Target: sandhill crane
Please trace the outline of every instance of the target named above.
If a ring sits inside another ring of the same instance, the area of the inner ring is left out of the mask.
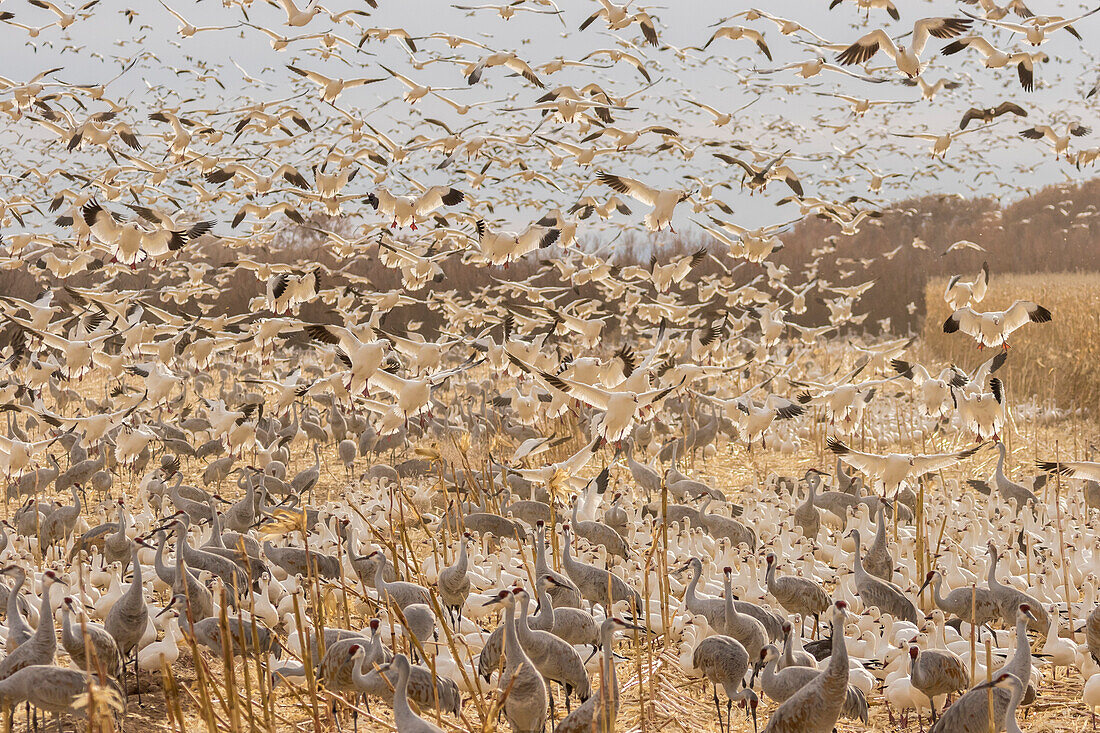
[[[266,540],[263,544],[264,556],[289,574],[306,576],[316,572],[319,576],[332,580],[337,580],[340,576],[339,558],[310,550],[292,547],[279,547]]]
[[[78,699],[87,694],[90,684],[96,677],[82,671],[58,667],[51,664],[38,664],[24,667],[0,681],[0,700],[9,705],[23,701],[38,709],[56,714],[58,731],[61,727],[60,718],[61,713],[71,714],[86,710],[86,706],[78,706]],[[121,711],[123,706],[120,692],[111,680],[113,692],[108,704]]]
[[[104,627],[84,619],[78,624],[73,624],[70,616],[76,605],[73,598],[67,597],[63,601],[62,632],[61,639],[63,647],[75,664],[86,671],[97,672],[101,665],[104,672],[111,677],[117,677],[122,668],[122,660],[118,646],[114,639]],[[91,657],[87,653],[88,649],[92,652]]]
[[[947,650],[930,649],[922,650],[916,644],[909,646],[909,669],[912,685],[928,698],[932,705],[931,714],[934,722],[936,715],[936,698],[942,695],[947,695],[970,687],[970,674],[962,660],[955,654]]]
[[[600,545],[604,547],[608,556],[618,557],[624,560],[629,559],[629,547],[626,541],[618,532],[600,521],[582,520],[577,517],[579,499],[573,503],[570,527],[578,537],[582,537],[592,545]]]
[[[486,681],[490,680],[493,673],[498,670],[500,659],[504,649],[504,626],[501,622],[489,635],[478,657],[478,672]],[[528,617],[528,628],[544,631],[553,631],[554,609],[550,604],[540,606],[537,614]],[[580,612],[587,614],[586,610]]]
[[[549,682],[555,682],[562,686],[568,711],[570,695],[575,691],[582,702],[587,699],[591,692],[587,671],[581,658],[572,645],[558,637],[551,632],[531,629],[528,623],[528,612],[529,596],[526,591],[520,590],[512,592],[519,601],[519,612],[516,630],[517,636],[525,652],[543,677],[549,694],[550,714],[553,719],[553,696],[549,692]]]
[[[122,673],[125,677],[125,660],[133,653],[135,682],[140,700],[140,678],[138,674],[136,657],[137,645],[145,631],[148,618],[148,610],[143,594],[143,574],[142,567],[138,559],[138,545],[135,541],[131,548],[131,558],[133,573],[130,586],[126,592],[111,608],[104,620],[104,628],[116,642],[123,660]]]
[[[1003,442],[999,442],[995,445],[999,453],[992,481],[968,480],[968,485],[986,495],[990,494],[989,482],[993,484],[1004,501],[1010,504],[1014,503],[1018,514],[1026,505],[1037,506],[1038,499],[1032,490],[1009,479],[1004,472],[1004,466],[1007,448]]]
[[[578,608],[582,607],[583,601],[579,588],[568,578],[550,568],[546,561],[545,548],[545,539],[546,525],[541,521],[536,523],[535,542],[535,576],[536,580],[547,576],[555,581],[548,590],[555,607],[571,607]]]
[[[760,651],[759,662],[764,667],[760,673],[761,688],[766,696],[781,705],[821,673],[814,667],[797,666],[778,669],[778,664],[781,658],[778,651],[774,645],[768,644]],[[840,717],[852,720],[868,721],[868,704],[865,696],[861,690],[853,685],[848,685]]]
[[[32,631],[24,619],[20,607],[26,603],[19,594],[26,581],[26,572],[21,566],[13,564],[4,568],[0,573],[13,578],[13,586],[8,592],[6,606],[6,621],[8,628],[8,633],[5,646],[6,653],[10,655],[13,650],[21,645],[31,637]]]
[[[642,597],[618,576],[606,570],[574,560],[571,550],[572,546],[572,538],[569,524],[563,524],[562,531],[565,543],[562,549],[562,567],[580,591],[582,597],[592,605],[599,604],[611,615],[611,607],[620,601],[625,601],[630,605],[632,613],[640,613],[642,608]]]
[[[712,683],[714,701],[721,729],[721,710],[716,687],[721,684],[727,696],[727,723],[734,700],[748,704],[754,716],[754,730],[755,726],[756,695],[749,687],[742,688],[749,665],[749,656],[743,645],[731,637],[723,635],[714,635],[706,638],[695,647],[692,656],[692,666],[701,671],[706,679]]]
[[[1018,622],[1018,614],[1020,606],[1027,606],[1030,612],[1030,619],[1029,628],[1040,633],[1045,633],[1049,628],[1050,620],[1046,610],[1038,600],[1032,596],[1019,590],[1012,586],[1004,585],[997,581],[996,574],[999,554],[994,543],[991,540],[988,544],[988,552],[990,556],[990,564],[987,573],[987,585],[997,603],[1001,619],[1007,626]]]
[[[498,693],[505,696],[503,708],[504,715],[514,733],[534,733],[542,731],[548,708],[547,690],[542,677],[520,644],[515,625],[515,597],[512,591],[501,590],[496,597],[486,602],[486,606],[503,606],[505,610],[503,623],[505,663],[498,685]]]
[[[844,631],[844,623],[847,613],[847,604],[844,600],[833,603],[831,656],[827,667],[785,701],[772,715],[764,733],[828,733],[832,731],[848,698],[849,663]]]
[[[864,566],[868,573],[887,582],[892,582],[894,567],[893,558],[890,554],[887,539],[885,502],[878,507],[877,514],[875,538],[863,559]]]
[[[603,651],[599,689],[559,723],[554,733],[613,733],[619,708],[620,694],[614,659],[613,644],[614,635],[617,631],[626,630],[645,631],[642,627],[631,624],[615,617],[610,617],[601,622],[599,635],[600,643]]]
[[[1016,708],[1023,695],[1024,685],[1020,679],[1008,672],[997,673],[993,679],[978,685],[966,693],[947,709],[936,723],[929,729],[929,733],[987,733],[990,729],[1001,730],[1004,726],[1010,712],[1014,715],[1007,733],[1016,733],[1019,729],[1014,717]],[[993,688],[993,703],[994,719],[990,721],[989,708],[989,688]]]
[[[852,530],[849,535],[855,543],[854,556],[854,573],[856,590],[865,607],[877,607],[881,612],[890,614],[897,619],[910,622],[915,625],[919,623],[919,615],[915,605],[897,585],[870,575],[864,567],[861,555],[860,536],[858,530]]]
[[[42,574],[42,596],[39,614],[39,625],[32,636],[9,653],[0,663],[0,680],[4,680],[21,669],[34,665],[46,665],[53,664],[55,659],[57,643],[52,607],[49,599],[51,587],[56,583],[64,584],[51,569]]]
[[[428,668],[418,665],[410,667],[407,695],[421,710],[438,709],[456,716],[460,716],[462,701],[461,694],[456,684],[450,679],[433,674]],[[362,694],[381,698],[392,705],[394,699],[395,675],[392,669],[387,672],[377,669],[364,673],[365,662],[370,655],[359,642],[348,649],[355,660],[352,675],[357,690]],[[380,659],[378,663],[385,666],[390,660],[388,654],[384,659]]]
[[[39,536],[41,547],[47,548],[59,542],[64,542],[72,533],[80,516],[82,505],[79,484],[71,486],[72,504],[60,507],[51,512],[41,524]]]
[[[778,559],[774,553],[769,553],[766,558],[766,583],[768,591],[788,613],[797,614],[803,618],[801,633],[805,633],[805,618],[812,615],[815,621],[814,633],[816,639],[821,614],[829,608],[831,600],[823,588],[813,580],[795,576],[777,577],[776,570]]]
[[[546,614],[549,625],[548,630],[574,646],[592,645],[594,652],[599,642],[599,629],[593,616],[583,609],[568,607],[554,608],[548,591],[555,581],[547,576],[536,581],[540,600],[536,607],[540,616]]]
[[[437,585],[440,596],[455,628],[461,623],[461,617],[462,609],[470,593],[471,583],[468,573],[468,547],[471,537],[469,533],[464,533],[460,541],[459,551],[454,563],[440,571],[437,581]],[[457,619],[453,616],[457,613]]]
[[[723,625],[718,630],[722,633],[735,639],[744,646],[750,657],[755,659],[759,654],[760,650],[769,640],[767,632],[762,623],[750,615],[739,612],[734,602],[731,577],[733,568],[725,567],[723,574],[724,596],[724,610]]]
[[[392,669],[395,676],[393,701],[394,721],[397,728],[401,733],[443,733],[442,729],[423,719],[412,710],[408,701],[408,689],[411,670],[408,658],[402,654],[396,654],[392,661],[376,668],[379,673],[384,674]]]
[[[953,615],[972,625],[979,626],[985,625],[1000,617],[999,606],[991,590],[974,586],[953,589],[946,597],[940,596],[944,577],[939,570],[928,571],[924,582],[918,592],[918,596],[931,584],[933,591],[933,601],[940,610]]]
[[[802,666],[817,669],[817,660],[813,655],[803,649],[801,636],[793,633],[793,626],[789,621],[784,621],[782,627],[783,646],[782,655],[776,666],[779,670],[794,666]]]
[[[816,471],[812,470],[806,472],[805,480],[808,486],[808,492],[806,500],[795,508],[793,514],[795,526],[801,529],[804,536],[811,540],[816,540],[820,528],[821,520],[820,513],[815,504],[816,494],[821,482],[820,474]]]
[[[380,599],[393,604],[402,610],[411,604],[418,603],[430,605],[431,601],[429,590],[419,585],[403,581],[387,582],[384,576],[384,554],[377,550],[367,556],[373,560],[375,568],[374,586],[378,593]]]

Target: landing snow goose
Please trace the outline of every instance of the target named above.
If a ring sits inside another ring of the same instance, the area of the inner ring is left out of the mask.
[[[1061,462],[1040,460],[1035,463],[1040,470],[1050,473],[1055,473],[1072,478],[1096,481],[1100,481],[1100,462],[1079,461]]]
[[[982,445],[956,452],[935,454],[915,455],[895,453],[884,455],[879,455],[857,451],[835,438],[830,438],[827,443],[830,450],[839,456],[844,462],[874,478],[882,480],[884,487],[884,496],[888,496],[892,491],[896,491],[903,481],[911,480],[924,474],[948,468],[976,453]]]
[[[500,231],[492,232],[484,221],[479,219],[476,223],[479,247],[483,256],[493,265],[504,265],[514,261],[537,249],[543,249],[551,246],[557,241],[561,232],[557,229],[549,229],[536,225],[529,226],[522,232]]]
[[[883,29],[877,29],[867,34],[837,55],[837,62],[844,65],[862,64],[868,62],[880,50],[887,54],[895,63],[899,71],[910,78],[918,77],[922,71],[920,57],[930,36],[943,39],[957,37],[971,26],[972,21],[967,19],[940,17],[920,19],[914,23],[911,41],[909,47],[896,45]]]
[[[382,81],[383,77],[375,78],[355,78],[349,79],[331,78],[314,71],[306,70],[287,64],[288,69],[294,73],[307,79],[321,88],[323,101],[333,104],[346,89],[352,88]]]
[[[981,270],[972,281],[961,281],[961,275],[955,275],[949,281],[944,293],[944,300],[953,311],[982,301],[986,295],[989,279],[989,269],[988,262],[983,262]]]
[[[941,54],[946,56],[957,53],[966,48],[972,48],[983,55],[983,62],[986,68],[996,69],[1008,66],[1016,66],[1018,75],[1022,88],[1030,93],[1034,87],[1034,70],[1037,63],[1045,62],[1050,58],[1041,51],[1032,53],[1022,52],[1007,52],[997,49],[987,40],[981,36],[969,35],[957,39],[948,44],[941,49]]]
[[[759,167],[745,162],[735,157],[716,152],[713,156],[730,165],[736,165],[742,168],[746,174],[742,185],[750,189],[750,191],[763,190],[771,179],[782,179],[797,196],[803,196],[804,191],[798,178],[789,167],[780,164],[790,151],[787,151]]]
[[[1072,136],[1081,137],[1091,133],[1091,128],[1082,125],[1077,121],[1067,123],[1064,135],[1059,135],[1054,128],[1048,125],[1039,125],[1024,130],[1020,133],[1023,137],[1036,140],[1044,138],[1051,141],[1056,157],[1067,153]]]
[[[952,333],[961,331],[975,338],[980,347],[1001,347],[1008,350],[1007,338],[1010,334],[1029,322],[1043,323],[1051,321],[1052,316],[1049,310],[1031,301],[1018,300],[1006,311],[977,312],[966,306],[957,310],[943,323],[943,333]]]
[[[485,56],[472,67],[467,74],[467,85],[477,84],[480,80],[485,69],[502,65],[520,75],[539,88],[546,87],[525,60],[519,58],[515,52],[497,52]]]
[[[1023,35],[1031,45],[1038,46],[1045,42],[1047,34],[1064,29],[1079,40],[1083,40],[1080,34],[1073,28],[1072,24],[1097,12],[1100,6],[1075,17],[1067,18],[1056,16],[1030,16],[1020,23],[1013,23],[994,18],[977,16],[965,11],[961,11],[968,17]]]
[[[690,197],[690,193],[675,189],[655,189],[635,179],[600,171],[596,177],[599,182],[622,194],[628,195],[644,204],[654,207],[644,218],[644,222],[649,231],[659,231],[667,225],[674,233],[671,223],[675,208],[678,204]]]
[[[395,196],[385,188],[379,188],[365,199],[373,208],[392,218],[391,229],[400,226],[415,229],[418,221],[422,221],[430,214],[443,206],[453,206],[465,200],[465,194],[456,188],[445,186],[431,186],[423,189],[419,196]]]

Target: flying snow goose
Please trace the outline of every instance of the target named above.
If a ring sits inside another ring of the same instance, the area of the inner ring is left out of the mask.
[[[392,228],[399,226],[417,229],[417,221],[422,221],[431,213],[443,206],[454,206],[465,199],[465,194],[460,190],[447,186],[434,186],[424,189],[418,197],[404,196],[394,196],[385,188],[379,188],[365,200],[375,209],[393,218]]]
[[[952,333],[961,331],[974,337],[980,347],[1001,347],[1008,350],[1007,338],[1010,334],[1029,322],[1043,323],[1051,321],[1052,316],[1049,310],[1031,301],[1017,300],[1005,311],[976,312],[968,306],[956,310],[943,324],[943,333]]]
[[[986,295],[989,279],[989,271],[988,262],[983,262],[981,270],[975,278],[969,282],[961,280],[961,275],[955,275],[949,281],[944,293],[944,300],[953,311],[982,301]]]
[[[837,62],[844,65],[862,64],[868,62],[880,50],[887,54],[895,63],[899,71],[910,78],[915,78],[921,74],[921,65],[920,57],[930,36],[943,39],[957,37],[971,26],[972,21],[967,19],[940,17],[920,19],[914,23],[910,47],[898,46],[883,29],[877,29],[867,34],[837,55]]]
[[[600,171],[596,177],[599,182],[610,187],[616,192],[627,195],[654,208],[644,216],[644,224],[651,231],[658,231],[667,225],[672,232],[676,231],[672,228],[671,221],[676,205],[690,197],[690,193],[675,189],[656,189],[634,179],[607,173]]]
[[[1037,63],[1045,62],[1050,58],[1042,51],[1033,53],[1021,52],[1007,52],[997,49],[987,40],[981,36],[969,35],[957,39],[948,44],[941,49],[941,55],[951,55],[959,52],[966,48],[972,48],[983,55],[983,62],[986,68],[996,69],[1008,66],[1016,66],[1018,75],[1022,88],[1026,91],[1032,91],[1034,87],[1034,68]]]
[[[528,226],[523,232],[500,231],[492,232],[484,221],[479,219],[475,225],[478,236],[478,242],[481,253],[493,265],[504,265],[514,261],[537,249],[543,249],[552,245],[558,240],[560,233],[559,229],[547,229],[537,225]]]
[[[854,450],[835,438],[830,438],[827,443],[830,450],[839,456],[846,463],[872,477],[881,479],[884,486],[884,496],[898,489],[902,482],[928,473],[945,469],[975,454],[983,445],[951,453],[916,455],[894,453],[885,455],[878,455]]]

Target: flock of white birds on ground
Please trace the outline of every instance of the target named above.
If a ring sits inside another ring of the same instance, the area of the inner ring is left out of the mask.
[[[545,0],[455,6],[479,32],[462,38],[427,16],[435,3],[398,3],[409,28],[373,25],[390,0],[364,0],[339,11],[294,0],[62,5],[46,0],[2,0],[0,28],[22,41],[20,68],[40,51],[58,63],[24,78],[0,77],[5,162],[0,210],[0,267],[36,283],[39,295],[0,294],[0,462],[9,509],[0,531],[1,700],[6,716],[82,716],[95,704],[122,719],[165,693],[172,666],[203,656],[262,669],[245,704],[265,708],[265,691],[322,690],[323,725],[376,725],[389,705],[398,733],[442,730],[621,730],[620,707],[641,701],[641,725],[697,724],[672,673],[699,681],[719,727],[798,733],[858,729],[881,709],[897,727],[926,716],[940,732],[1019,731],[1018,717],[1063,675],[1082,675],[1085,706],[1100,706],[1100,548],[1082,521],[1100,502],[1100,462],[1013,461],[1012,436],[1044,416],[998,376],[1014,333],[1058,318],[1040,303],[986,299],[998,261],[950,279],[943,331],[974,342],[975,365],[919,364],[912,338],[862,335],[863,258],[837,283],[818,274],[842,239],[876,223],[888,201],[949,175],[999,177],[996,192],[1019,192],[1037,168],[1075,175],[1098,157],[1080,118],[1097,87],[1066,60],[1096,37],[1094,7],[1057,17],[1052,0],[963,0],[933,17],[909,16],[929,4],[863,0],[806,1],[809,26],[754,8],[705,22],[685,7]],[[840,225],[797,271],[773,260],[792,224],[815,215]],[[522,24],[577,54],[535,59],[512,29]],[[86,44],[106,14],[131,33],[101,53]],[[1047,151],[1029,168],[995,172],[993,150]],[[224,53],[259,38],[280,62],[260,68]],[[810,125],[771,112],[775,94],[816,105]],[[718,65],[737,93],[690,87],[691,74]],[[818,448],[815,468],[791,477],[767,467]],[[664,252],[676,226],[701,237],[698,251]],[[744,223],[777,190],[781,223]],[[238,291],[256,293],[237,312],[220,304]],[[827,321],[807,323],[811,302],[827,305]],[[707,471],[735,463],[736,484]],[[983,248],[961,240],[936,257]],[[161,50],[145,36],[175,27]]]

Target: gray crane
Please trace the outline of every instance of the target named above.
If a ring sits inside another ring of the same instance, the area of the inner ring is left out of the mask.
[[[610,561],[610,557],[617,557],[625,560],[629,559],[629,547],[625,540],[618,532],[602,522],[586,520],[580,520],[577,513],[578,499],[572,506],[571,524],[572,530],[578,537],[582,537],[592,545],[599,545],[604,547]]]
[[[863,559],[864,566],[868,573],[887,582],[892,582],[894,567],[894,560],[890,553],[887,539],[885,503],[879,505],[876,514],[876,532],[872,544],[868,547],[866,555]]]
[[[832,733],[848,698],[849,678],[849,662],[844,633],[844,622],[847,615],[847,603],[841,600],[833,603],[832,624],[832,647],[828,666],[789,698],[772,714],[764,733]]]
[[[766,584],[769,592],[786,612],[802,616],[802,628],[800,634],[805,635],[805,618],[810,615],[815,619],[814,634],[816,639],[821,616],[830,606],[830,597],[820,585],[812,580],[796,576],[776,576],[778,558],[773,552],[766,555]]]
[[[40,547],[48,548],[57,543],[65,541],[72,533],[80,516],[82,505],[80,485],[75,484],[71,487],[72,503],[55,509],[46,516],[45,520],[41,522],[39,530]]]
[[[502,622],[489,635],[478,657],[478,672],[486,681],[490,680],[493,673],[498,669],[504,646],[504,627]],[[528,617],[529,628],[544,631],[552,631],[554,619],[557,612],[563,609],[554,609],[552,605],[547,604],[541,606],[537,614]],[[578,609],[572,609],[583,613],[588,614]]]
[[[452,680],[435,675],[426,667],[416,665],[410,667],[406,693],[407,699],[411,699],[421,710],[438,709],[458,717],[461,712],[462,700],[460,690]],[[349,649],[354,661],[352,673],[355,686],[359,693],[369,696],[377,697],[393,705],[396,685],[396,675],[393,669],[373,669],[364,674],[365,661],[369,654],[360,643]],[[378,663],[384,667],[390,661],[388,657]]]
[[[947,650],[930,649],[922,650],[915,644],[909,647],[910,662],[909,667],[911,684],[931,701],[931,715],[934,723],[937,715],[935,698],[969,688],[972,681],[967,667],[957,655]]]
[[[927,573],[925,580],[918,592],[918,596],[927,587],[931,585],[933,592],[933,601],[938,608],[946,613],[951,614],[974,626],[982,626],[1000,618],[999,606],[992,592],[988,588],[970,587],[961,587],[950,591],[946,597],[941,595],[943,577],[941,571],[933,570]]]
[[[470,593],[471,583],[468,573],[469,564],[468,547],[471,537],[469,533],[464,533],[460,541],[459,551],[453,564],[444,568],[438,573],[437,586],[439,593],[449,617],[456,629],[460,626],[462,615],[462,609]]]
[[[701,597],[697,595],[696,588],[702,572],[702,563],[700,559],[692,557],[685,565],[672,572],[678,575],[690,569],[694,573],[684,593],[685,608],[691,613],[703,615],[713,629],[723,628],[725,613],[725,599]],[[779,615],[752,603],[736,600],[734,604],[740,613],[750,615],[762,624],[767,631],[769,639],[780,638],[783,620]]]
[[[755,715],[756,706],[751,702],[755,695],[749,687],[742,687],[749,667],[749,656],[743,645],[731,637],[723,635],[715,635],[703,639],[693,651],[692,662],[693,666],[702,672],[707,681],[711,682],[713,687],[713,698],[719,720],[719,728],[722,729],[721,711],[717,690],[717,685],[722,685],[727,698],[727,725],[734,700],[747,702]]]
[[[137,664],[137,644],[145,631],[148,618],[148,609],[143,596],[143,571],[137,555],[138,551],[137,542],[131,545],[131,560],[133,571],[130,587],[109,610],[103,625],[119,647],[119,652],[123,660],[122,674],[125,678],[125,660],[133,653],[135,684],[140,702],[140,679]]]
[[[535,540],[535,576],[536,582],[543,577],[550,577],[555,581],[548,590],[555,608],[566,607],[582,608],[583,600],[579,588],[568,578],[550,568],[546,561],[545,546],[545,539],[546,525],[541,521],[536,523]]]
[[[793,626],[789,621],[784,621],[782,629],[783,635],[783,644],[782,655],[777,664],[777,668],[781,670],[788,667],[797,666],[817,669],[817,660],[813,655],[803,649],[801,636],[793,634]]]
[[[1033,597],[1011,586],[1003,585],[996,580],[996,573],[999,554],[994,543],[991,540],[988,544],[988,552],[990,556],[990,564],[987,574],[987,585],[997,603],[1001,619],[1007,625],[1013,625],[1017,620],[1017,611],[1021,605],[1027,605],[1031,611],[1031,620],[1029,627],[1036,632],[1045,634],[1049,630],[1050,620],[1047,612],[1039,601]]]
[[[84,712],[87,707],[77,707],[78,698],[87,695],[89,684],[95,677],[85,672],[56,666],[51,664],[28,665],[0,681],[0,701],[11,706],[19,702],[24,702],[47,713],[53,712],[57,719],[57,729],[61,730],[60,717],[61,713],[76,714]],[[111,680],[113,695],[112,704],[122,710],[121,692]]]
[[[358,536],[353,528],[345,533],[345,547],[350,562],[358,578],[365,588],[374,588],[374,562],[369,555],[358,555]],[[387,558],[383,557],[383,577],[388,582],[393,582],[397,580],[396,572]]]
[[[767,631],[759,621],[751,616],[738,611],[734,602],[732,587],[732,568],[725,566],[723,575],[724,589],[724,611],[723,626],[718,630],[722,633],[735,639],[744,646],[751,659],[759,656],[760,651],[769,641]]]
[[[501,606],[505,609],[504,628],[504,643],[505,665],[498,684],[498,694],[504,696],[503,709],[504,715],[514,733],[541,733],[548,710],[548,693],[542,677],[532,661],[527,655],[519,641],[515,624],[515,595],[510,590],[501,590],[496,597],[486,602],[485,606]]]
[[[340,577],[340,562],[338,557],[296,547],[279,547],[267,540],[263,544],[263,555],[271,562],[281,568],[289,574],[296,575],[308,576],[316,572],[320,577],[337,581]]]
[[[797,666],[778,668],[781,657],[776,647],[769,643],[761,650],[759,664],[764,665],[760,672],[761,688],[766,696],[778,704],[782,704],[820,674],[816,668]],[[867,724],[869,715],[869,706],[865,695],[859,688],[848,684],[840,714],[841,718],[860,721]]]
[[[100,668],[111,677],[117,677],[121,671],[122,661],[118,646],[108,631],[101,625],[85,620],[78,624],[73,623],[71,617],[77,606],[73,598],[67,596],[62,603],[62,646],[76,665],[82,669],[92,672],[98,672]]]
[[[1090,654],[1094,661],[1100,664],[1100,606],[1096,607],[1087,618],[1086,625],[1086,643]]]
[[[591,693],[591,688],[584,662],[572,645],[548,631],[531,629],[528,622],[529,593],[521,589],[513,592],[519,603],[519,612],[516,628],[517,637],[525,652],[543,677],[547,688],[551,719],[554,719],[554,703],[549,683],[556,682],[563,688],[567,711],[570,711],[570,697],[574,690],[582,703]]]
[[[6,679],[19,670],[32,665],[46,665],[53,664],[56,656],[57,641],[53,615],[49,597],[51,588],[56,584],[65,585],[51,569],[43,573],[41,581],[42,587],[39,615],[39,625],[32,636],[9,653],[0,663],[0,680]]]
[[[631,630],[644,631],[642,627],[631,624],[615,617],[609,617],[600,624],[599,638],[603,650],[599,688],[575,710],[564,718],[554,729],[554,733],[614,733],[620,701],[620,693],[615,665],[613,649],[613,637],[616,632],[622,630]]]
[[[26,581],[26,572],[21,566],[13,564],[5,567],[0,573],[13,579],[13,586],[8,592],[6,602],[6,608],[8,632],[5,651],[9,654],[31,637],[32,631],[24,619],[20,607],[27,605],[20,594],[22,588]]]
[[[436,618],[431,606],[425,603],[414,603],[406,606],[401,610],[401,623],[406,633],[415,639],[416,643],[422,645],[427,642],[429,636],[438,641],[438,634],[435,627]],[[415,643],[412,647],[413,660],[417,662],[417,652]]]
[[[1008,672],[999,672],[989,681],[981,683],[963,695],[950,706],[927,733],[988,733],[991,729],[997,731],[1004,730],[1010,711],[1013,717],[1007,733],[1018,733],[1019,729],[1015,722],[1015,710],[1022,697],[1024,685],[1020,679]],[[989,709],[990,687],[992,691],[994,720],[990,721]]]
[[[548,590],[557,581],[545,575],[537,581],[537,589],[539,593],[537,612],[548,615],[550,623],[550,631],[560,638],[575,646],[592,645],[594,652],[599,646],[599,631],[595,619],[586,610],[569,607],[554,608]]]
[[[708,514],[708,509],[714,498],[708,495],[699,507],[697,522],[715,540],[723,539],[730,543],[730,547],[737,547],[742,544],[747,545],[751,552],[756,550],[757,538],[753,530],[735,519],[717,514]]]
[[[898,586],[869,574],[864,567],[861,555],[861,547],[859,531],[853,529],[849,534],[855,542],[854,557],[854,571],[856,591],[865,607],[877,607],[882,613],[888,613],[896,619],[918,624],[920,616],[914,604]]]
[[[243,590],[247,588],[248,578],[244,570],[235,562],[222,556],[191,547],[187,538],[189,523],[187,513],[178,513],[174,524],[176,535],[176,553],[182,556],[188,566],[197,570],[205,570],[220,578],[226,587],[237,590]]]
[[[571,529],[569,524],[563,524],[563,535],[564,539],[562,565],[565,572],[578,588],[583,598],[593,605],[600,604],[608,616],[612,615],[612,604],[625,600],[631,608],[631,613],[636,616],[643,608],[641,596],[620,578],[609,571],[575,560],[571,553]]]
[[[998,457],[993,477],[989,482],[972,479],[967,482],[970,487],[986,495],[991,495],[990,482],[995,487],[1002,498],[1008,504],[1014,504],[1017,515],[1027,505],[1038,506],[1038,499],[1034,492],[1026,487],[1009,479],[1004,472],[1004,466],[1006,455],[1006,445],[999,441],[996,445],[998,452]],[[1047,474],[1041,474],[1044,481]]]
[[[294,492],[300,496],[312,490],[318,482],[320,477],[320,463],[319,458],[318,445],[314,442],[313,449],[315,460],[314,465],[299,472],[291,479],[290,485]]]
[[[377,672],[384,675],[389,672],[395,676],[394,686],[393,705],[395,726],[398,733],[443,733],[442,729],[420,717],[411,709],[408,699],[408,692],[411,669],[408,658],[401,654],[396,654],[392,661],[378,667]]]
[[[804,536],[811,540],[815,540],[820,530],[821,519],[820,512],[815,505],[815,498],[821,481],[820,474],[812,469],[806,472],[805,478],[808,488],[808,494],[804,502],[796,507],[793,512],[794,525],[802,530]]]
[[[253,478],[249,476],[246,483],[246,493],[237,501],[228,507],[223,514],[222,525],[229,530],[240,533],[248,532],[257,519],[256,503],[257,493]]]
[[[419,585],[405,581],[386,582],[384,575],[384,565],[385,555],[378,549],[367,556],[374,563],[374,586],[378,593],[379,598],[395,605],[402,610],[408,606],[417,603],[430,605],[431,601],[429,590]]]

